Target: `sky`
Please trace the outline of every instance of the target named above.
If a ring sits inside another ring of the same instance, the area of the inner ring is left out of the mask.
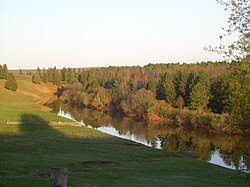
[[[203,48],[210,45],[214,46],[219,45],[219,35],[223,34],[222,27],[227,25],[227,14],[222,6],[214,0],[181,0],[177,1],[173,0],[0,0],[0,64],[6,63],[9,69],[21,69],[43,67],[88,67],[134,65],[145,65],[149,63],[167,63],[184,62],[188,63],[202,61],[211,61],[221,60],[222,57],[214,53],[207,52]]]

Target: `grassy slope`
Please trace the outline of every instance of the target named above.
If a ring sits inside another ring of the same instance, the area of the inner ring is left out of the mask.
[[[62,119],[46,112],[46,108],[40,106],[34,102],[34,98],[29,97],[29,90],[37,90],[38,95],[45,96],[39,92],[39,85],[29,84],[29,77],[17,77],[20,88],[19,92],[14,93],[4,90],[0,87],[0,119],[9,119],[13,121],[21,121],[21,125],[8,125],[4,124],[0,125],[0,186],[22,187],[31,186],[48,186],[49,169],[56,166],[69,168],[68,186],[74,186],[78,187],[83,186],[230,186],[242,186],[246,180],[246,175],[242,174],[184,156],[180,154],[166,153],[166,152],[145,147],[138,144],[116,138],[94,130],[82,127],[62,126],[49,126],[48,122]],[[32,120],[27,123],[26,116],[32,116]],[[34,125],[36,121],[44,123],[42,125]],[[250,181],[248,180],[245,186],[250,186]]]
[[[3,88],[5,81],[0,79],[0,122],[14,121],[15,122],[21,121],[22,116],[30,114],[31,115],[35,115],[41,117],[46,120],[51,121],[68,121],[68,120],[51,113],[48,113],[49,109],[39,104],[41,102],[51,96],[56,89],[53,85],[47,85],[43,84],[39,85],[33,84],[31,80],[31,76],[22,76],[16,75],[18,86],[18,90],[15,92],[13,92]],[[31,117],[26,119],[32,121]]]

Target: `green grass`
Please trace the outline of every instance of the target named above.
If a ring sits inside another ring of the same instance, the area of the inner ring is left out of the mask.
[[[0,79],[0,122],[6,122],[10,121],[14,122],[18,122],[22,120],[21,117],[24,114],[28,115],[29,114],[37,116],[49,121],[70,121],[66,119],[58,116],[56,114],[50,113],[48,108],[38,104],[37,101],[40,98],[46,97],[51,95],[51,92],[46,92],[49,86],[44,84],[38,85],[34,84],[31,80],[31,76],[23,76],[15,75],[18,84],[18,88],[16,92],[13,92],[6,89],[4,87],[5,80]],[[29,120],[33,119],[26,119]]]
[[[57,167],[64,167],[69,169],[68,187],[95,186],[203,186],[250,186],[250,181],[245,174],[223,168],[179,154],[169,153],[164,151],[146,147],[129,141],[120,139],[88,128],[76,126],[52,126],[48,125],[50,121],[62,121],[64,119],[48,112],[48,109],[37,104],[34,99],[35,96],[29,97],[30,91],[35,90],[41,97],[45,96],[38,90],[45,85],[36,85],[31,83],[30,77],[22,76],[17,77],[19,84],[19,91],[15,92],[10,92],[0,87],[0,121],[10,120],[11,121],[20,121],[19,125],[0,124],[0,187],[30,187],[49,186],[49,174],[50,168]],[[0,86],[3,85],[2,79]]]
[[[1,125],[0,128],[0,186],[10,186],[14,187],[31,186],[49,186],[49,169],[56,166],[69,168],[68,186],[74,186],[78,187],[83,186],[229,186],[243,186],[246,180],[247,175],[242,174],[184,156],[180,154],[175,154],[149,148],[143,146],[129,141],[119,139],[94,130],[82,127],[62,126],[48,126],[44,120],[44,125],[35,125],[31,123],[24,123],[20,125]],[[249,179],[245,185],[250,186]],[[37,120],[43,120],[38,117]]]

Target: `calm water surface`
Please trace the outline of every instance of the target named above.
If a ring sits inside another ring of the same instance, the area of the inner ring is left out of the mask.
[[[58,106],[53,110],[59,115],[76,121],[89,128],[93,128],[106,133],[125,139],[133,141],[152,147],[173,152],[182,152],[189,153],[196,156],[199,159],[204,160],[210,163],[222,166],[227,168],[239,170],[250,173],[250,141],[247,137],[239,135],[233,135],[227,134],[219,135],[202,132],[193,131],[174,126],[173,124],[153,123],[149,123],[142,121],[136,121],[126,117],[122,117],[112,116],[103,112],[97,111],[91,111],[87,109],[82,109],[82,110],[65,105],[66,106]]]

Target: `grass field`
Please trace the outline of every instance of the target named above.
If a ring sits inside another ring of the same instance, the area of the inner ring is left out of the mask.
[[[23,75],[24,76],[16,75],[16,79],[18,84],[18,88],[16,92],[14,92],[4,89],[4,80],[0,79],[0,122],[5,122],[12,121],[17,122],[21,120],[22,114],[32,114],[40,117],[46,120],[51,121],[70,121],[60,117],[55,114],[49,112],[50,109],[41,105],[41,104],[50,99],[53,94],[56,91],[56,87],[50,84],[46,85],[47,84],[39,84],[37,85],[31,82],[31,76]],[[27,116],[27,121],[31,121],[34,120]]]
[[[45,90],[46,85],[35,85],[29,82],[30,78],[25,76],[17,76],[20,88],[15,94],[0,87],[0,118],[2,122],[8,120],[21,122],[17,125],[0,124],[0,187],[30,187],[49,186],[49,172],[51,167],[64,167],[69,169],[68,187],[95,186],[210,186],[250,186],[250,180],[248,175],[219,167],[206,162],[197,160],[182,154],[176,154],[150,148],[125,140],[120,139],[88,128],[77,126],[62,126],[58,125],[52,126],[48,125],[50,121],[62,121],[64,119],[48,112],[47,108],[43,107],[38,104],[39,97],[47,97],[51,92],[41,93],[41,88]]]

